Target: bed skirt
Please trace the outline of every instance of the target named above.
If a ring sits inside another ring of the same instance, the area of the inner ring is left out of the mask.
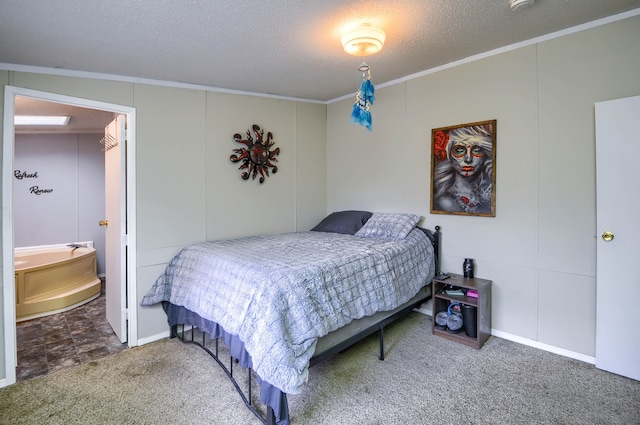
[[[380,334],[380,359],[384,360],[383,337],[383,327],[412,310],[431,297],[431,284],[425,286],[408,302],[391,311],[380,312],[354,321],[350,324],[324,337],[319,339],[314,357],[310,361],[311,366],[345,349],[364,338],[376,332]],[[172,330],[171,336],[175,338],[175,326],[180,325],[195,327],[207,334],[213,339],[221,338],[229,350],[231,356],[237,360],[240,366],[247,369],[252,368],[252,360],[238,336],[227,332],[218,324],[202,317],[184,307],[175,305],[165,301],[162,304]],[[289,411],[286,393],[258,376],[260,391],[259,401],[267,407],[267,418],[265,424],[290,425]],[[248,407],[258,416],[260,415],[248,403]]]
[[[213,339],[222,338],[229,351],[230,355],[238,361],[239,366],[246,368],[252,368],[252,360],[250,355],[245,349],[244,344],[237,335],[234,335],[227,332],[218,324],[203,318],[197,314],[183,307],[165,301],[161,303],[167,315],[168,322],[172,329],[178,325],[193,326],[206,333]],[[289,412],[286,394],[269,383],[263,380],[258,376],[260,391],[260,402],[272,410],[275,420],[278,425],[290,425]],[[172,331],[172,337],[176,336]]]

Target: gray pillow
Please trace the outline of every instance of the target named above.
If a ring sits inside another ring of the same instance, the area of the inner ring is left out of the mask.
[[[372,213],[367,211],[362,211],[351,210],[345,211],[335,212],[329,215],[311,230],[314,231],[338,233],[353,235],[363,226],[372,215]]]
[[[374,213],[362,228],[355,233],[355,236],[378,239],[397,241],[403,240],[416,225],[420,221],[420,216],[413,214],[387,213]]]

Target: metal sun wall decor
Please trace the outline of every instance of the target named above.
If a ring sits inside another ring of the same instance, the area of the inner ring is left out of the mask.
[[[246,131],[247,140],[243,140],[239,133],[234,134],[233,139],[238,143],[244,144],[246,148],[233,149],[234,154],[230,155],[230,160],[235,163],[242,162],[238,169],[247,171],[242,172],[241,177],[244,180],[248,180],[251,175],[252,181],[260,174],[259,183],[262,184],[269,175],[269,168],[274,175],[278,169],[272,162],[278,162],[276,157],[280,152],[280,148],[270,149],[274,144],[272,132],[268,132],[266,140],[263,139],[264,131],[258,125],[254,124],[252,128],[255,140],[252,137],[251,129]]]
[[[375,88],[371,80],[370,67],[364,62],[357,68],[362,74],[362,81],[360,85],[352,111],[351,118],[351,122],[356,122],[365,127],[370,131],[372,130],[372,119],[370,110],[370,106],[375,102]]]

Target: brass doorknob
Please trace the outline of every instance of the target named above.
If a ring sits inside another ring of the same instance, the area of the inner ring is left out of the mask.
[[[613,240],[614,238],[614,233],[609,231],[605,231],[602,235],[602,239],[607,242],[609,242]]]
[[[106,220],[101,220],[100,222],[99,220],[99,225],[102,226],[106,226],[108,225],[108,221]]]

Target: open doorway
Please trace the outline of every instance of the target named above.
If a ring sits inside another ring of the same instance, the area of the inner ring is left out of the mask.
[[[13,121],[14,115],[75,115],[76,121],[70,121],[67,133],[73,134],[78,148],[77,152],[71,152],[71,156],[68,160],[82,168],[81,152],[89,150],[81,145],[91,140],[97,144],[101,141],[96,130],[101,132],[104,137],[105,126],[116,117],[120,116],[129,123],[129,129],[125,130],[122,149],[123,163],[127,168],[120,183],[123,207],[118,209],[125,211],[125,221],[133,223],[132,217],[135,207],[132,201],[133,193],[128,188],[135,187],[127,176],[136,176],[131,172],[134,164],[132,145],[134,141],[135,112],[132,108],[81,99],[17,88],[5,87],[5,118],[3,173],[3,205],[12,212],[3,222],[3,248],[4,282],[14,282],[14,246],[29,244],[29,239],[43,242],[39,244],[48,244],[47,238],[55,238],[50,234],[41,232],[33,239],[33,234],[27,236],[19,234],[17,225],[23,226],[24,216],[15,210],[16,194],[12,193],[12,188],[15,178],[14,155],[18,152],[17,145],[27,135],[30,142],[42,141],[44,135],[49,134],[51,138],[65,139],[60,129],[52,135],[52,130],[30,128],[29,130],[14,128]],[[122,254],[123,260],[120,265],[124,279],[117,279],[119,287],[113,292],[122,298],[120,315],[123,321],[122,328],[126,330],[124,337],[119,336],[131,346],[136,345],[135,324],[135,314],[127,311],[131,294],[135,294],[135,281],[131,278],[135,251],[131,246],[133,227],[125,228],[120,239],[124,242],[118,249]],[[10,284],[4,286],[5,322],[5,345],[6,385],[16,382],[16,367],[18,363],[16,329],[16,288]],[[104,280],[106,267],[104,232],[99,223],[104,217],[94,216],[89,224],[85,222],[91,214],[75,211],[76,216],[67,221],[76,226],[75,235],[82,235],[61,242],[92,242],[95,246],[98,273]],[[87,325],[86,317],[82,317],[81,310],[94,315],[99,314],[100,302],[105,303],[97,296],[86,304],[83,302],[64,312],[56,312],[58,324],[53,320],[53,327],[59,326],[61,321],[65,322],[76,316]],[[60,344],[52,357],[66,355],[68,340]],[[86,351],[83,360],[91,360],[90,356],[100,355],[106,350],[94,344],[94,351],[89,355]],[[20,171],[20,176],[36,176],[37,170],[24,169]],[[100,196],[105,199],[104,185],[89,196]],[[38,187],[42,194],[51,194],[49,187]],[[49,337],[49,343],[62,340],[62,336]],[[77,186],[82,186],[82,180],[90,179],[85,172],[83,179],[77,179]],[[72,191],[77,204],[78,193],[83,191],[77,188]],[[60,220],[50,220],[52,226],[60,225]],[[65,360],[59,359],[57,363],[64,368]],[[72,365],[75,361],[67,359],[66,364]],[[85,351],[91,344],[86,339]],[[78,358],[77,353],[69,353],[75,357],[77,363]],[[108,281],[104,293],[109,292]],[[91,167],[90,163],[84,164],[84,168]],[[79,327],[75,327],[74,332],[78,333]],[[90,199],[84,203],[91,204]],[[114,344],[113,337],[110,344]],[[60,202],[65,202],[62,197]],[[55,155],[61,155],[56,151]]]

